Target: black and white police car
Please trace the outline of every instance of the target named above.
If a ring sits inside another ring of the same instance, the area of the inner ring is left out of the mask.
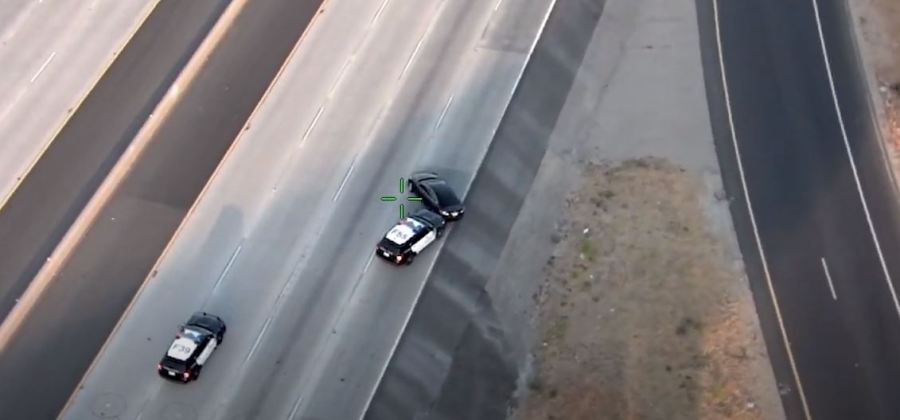
[[[398,265],[412,263],[414,257],[443,234],[446,222],[441,216],[423,207],[401,220],[389,230],[376,247],[376,254],[381,257]]]
[[[186,383],[197,379],[203,366],[216,348],[222,343],[226,330],[226,325],[220,317],[204,312],[196,312],[190,318],[186,324],[182,326],[157,367],[159,375]]]

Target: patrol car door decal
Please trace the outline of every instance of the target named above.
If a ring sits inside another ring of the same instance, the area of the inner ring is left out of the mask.
[[[421,239],[417,242],[411,246],[411,251],[417,254],[428,245],[435,240],[436,235],[434,231],[431,231]]]
[[[217,345],[217,341],[215,338],[211,338],[207,345],[204,349],[202,353],[197,357],[197,364],[203,366]]]

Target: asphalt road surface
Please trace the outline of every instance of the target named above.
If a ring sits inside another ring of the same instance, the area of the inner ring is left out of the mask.
[[[51,419],[64,404],[194,200],[248,117],[321,2],[285,0],[265,2],[248,2],[223,38],[222,43],[205,61],[204,70],[190,85],[181,87],[180,99],[120,186],[105,205],[75,251],[62,267],[0,356],[0,410],[6,419]],[[134,116],[142,110],[150,111],[156,102],[132,102],[132,96],[165,92],[179,67],[173,65],[193,54],[193,48],[186,47],[202,38],[224,3],[220,1],[163,2],[170,5],[148,20],[144,39],[138,34],[109,73],[136,85],[110,83],[95,91],[84,107],[66,128],[77,134],[57,139],[42,161],[52,156],[63,160],[50,167],[64,172],[79,165],[64,165],[66,155],[51,155],[59,147],[71,147],[69,157],[86,166],[96,154],[80,155],[74,152],[105,147],[102,142],[111,138],[126,144],[145,119]],[[72,196],[69,190],[59,190],[60,186],[77,189],[60,179],[71,173],[42,172],[46,178],[35,178],[32,172],[4,211],[17,207],[24,214],[44,209],[39,205]],[[4,242],[3,259],[10,248],[32,244],[33,236],[9,235],[0,229],[0,236],[24,239]],[[104,136],[96,142],[83,141],[94,130],[103,129]],[[23,207],[12,206],[24,191],[32,191],[31,202],[21,198]],[[31,180],[45,180],[44,189],[26,190]],[[123,111],[128,118],[108,120],[109,113]],[[163,62],[143,61],[163,51]]]
[[[124,418],[158,418],[176,413],[184,418],[246,418],[361,419],[443,242],[428,248],[412,266],[398,268],[373,258],[374,245],[399,216],[398,203],[380,203],[381,195],[399,194],[398,181],[416,169],[429,168],[443,172],[460,193],[465,193],[488,147],[523,68],[550,2],[545,0],[507,0],[499,4],[477,0],[378,1],[348,0],[329,4],[304,39],[285,72],[263,104],[148,283],[96,362],[63,418],[95,419],[97,407],[111,407]],[[229,334],[197,382],[185,386],[160,379],[154,371],[178,324],[198,308],[223,316],[229,326]]]
[[[158,1],[154,0],[129,0],[110,2],[41,2],[30,0],[6,0],[0,4],[0,61],[3,65],[0,77],[0,134],[0,206],[42,150],[48,145],[56,131],[80,100],[89,90],[146,15]]]
[[[223,9],[228,0],[202,0],[187,2],[164,0],[158,5],[88,95],[0,210],[0,266],[0,316],[5,318],[125,149]],[[0,120],[0,129],[16,131],[22,129],[25,136],[41,134],[30,127],[35,124],[47,124],[50,130],[52,120],[30,122],[25,118],[23,127],[8,128]],[[58,72],[66,73],[66,68],[47,67],[45,79],[61,86],[60,95],[66,92],[65,77],[51,79]],[[16,111],[40,116],[44,113],[23,107],[37,104],[23,102],[15,107]],[[92,56],[98,54],[91,48],[78,46],[77,50]],[[46,95],[41,100],[51,102],[61,98],[56,95]],[[20,158],[22,153],[11,153],[9,157]],[[67,14],[62,14],[54,19],[65,19]],[[67,2],[73,6],[82,2]]]
[[[726,184],[734,201],[735,219],[776,375],[784,387],[783,405],[789,418],[842,419],[900,419],[900,400],[895,397],[900,384],[900,311],[893,288],[900,277],[900,239],[897,200],[873,126],[864,80],[860,72],[846,9],[841,0],[811,0],[802,2],[718,0],[717,6],[724,70],[719,65],[713,2],[705,0],[699,2],[711,112]],[[759,249],[741,185],[743,175],[759,237]],[[739,151],[744,173],[738,171],[734,144]],[[729,101],[723,95],[722,71],[726,76]],[[781,330],[772,297],[776,297],[783,326]],[[727,119],[731,110],[735,139]],[[761,265],[760,248],[767,264]]]

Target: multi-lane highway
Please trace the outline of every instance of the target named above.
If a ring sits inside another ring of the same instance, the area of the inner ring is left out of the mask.
[[[26,248],[37,245],[53,249],[62,232],[89,198],[94,197],[75,225],[81,229],[81,235],[68,235],[35,281],[23,271],[1,273],[3,282],[29,284],[26,303],[19,303],[1,327],[0,377],[18,379],[0,381],[0,408],[12,418],[30,419],[51,417],[62,407],[221,158],[234,139],[320,5],[318,0],[301,1],[291,0],[261,2],[209,0],[185,2],[163,0],[104,78],[78,111],[0,214],[0,236],[19,239],[3,242],[0,269],[22,268],[22,260],[44,262],[39,252]],[[103,179],[103,194],[92,194]],[[118,160],[127,144],[129,153],[126,159]],[[114,162],[113,176],[104,179]],[[145,125],[148,113],[156,112]],[[132,142],[140,129],[140,140]]]
[[[838,0],[762,1],[711,0],[699,2],[704,39],[705,69],[713,123],[728,188],[735,200],[733,209],[776,376],[784,386],[784,406],[789,418],[874,418],[894,419],[900,417],[900,402],[895,395],[900,383],[900,311],[896,291],[900,273],[900,238],[896,190],[890,180],[873,121],[844,2]]]
[[[47,146],[64,121],[87,93],[155,4],[157,0],[127,0],[111,2],[43,2],[27,0],[11,0],[0,3],[0,63],[4,64],[0,77],[0,133],[4,134],[0,146],[0,203],[4,202],[38,156]]]
[[[398,205],[379,202],[380,195],[398,194],[399,179],[420,168],[433,168],[444,173],[461,194],[465,193],[489,145],[552,2],[547,0],[465,1],[348,0],[329,3],[304,38],[198,203],[73,398],[64,417],[75,419],[94,418],[98,406],[117,411],[124,418],[156,418],[176,412],[189,418],[361,418],[412,310],[441,244],[430,249],[410,267],[398,268],[373,259],[373,245],[398,216]],[[217,313],[229,323],[229,335],[198,382],[186,387],[160,380],[153,370],[176,326],[197,308]]]
[[[11,63],[0,75],[0,132],[7,133],[0,152],[1,237],[0,247],[0,304],[8,311],[167,91],[175,100],[154,122],[146,148],[110,195],[30,311],[0,356],[0,377],[19,379],[0,384],[4,418],[51,418],[68,398],[63,418],[288,418],[357,419],[365,414],[444,242],[430,248],[411,266],[398,268],[373,258],[373,244],[398,217],[398,204],[379,202],[380,195],[400,195],[399,180],[417,169],[438,169],[465,196],[489,147],[554,0],[369,0],[256,2],[213,0],[188,2],[137,0],[49,5],[17,0],[0,5],[0,62]],[[789,418],[899,418],[900,404],[893,394],[900,384],[900,302],[895,281],[900,274],[900,208],[874,128],[845,8],[841,0],[776,1],[698,0],[710,110],[720,158],[766,338]],[[230,332],[198,382],[185,386],[160,380],[154,369],[179,324],[198,309],[222,315]],[[179,87],[171,86],[227,6],[234,12],[202,61]],[[130,38],[130,46],[111,66],[108,57]]]
[[[105,58],[118,44],[93,37],[115,36],[109,30],[93,33],[109,24],[104,23],[82,28],[94,19],[102,21],[110,17],[90,17],[112,6],[99,6],[101,2],[87,3],[75,2],[53,3],[31,2],[22,9],[27,22],[39,41],[43,33],[56,33],[50,22],[65,22],[83,6],[88,14],[70,22],[74,27],[58,35],[68,49],[52,44],[48,54],[57,53],[34,82],[47,84],[39,91],[32,85],[26,86],[21,101],[15,104],[15,96],[1,99],[14,101],[9,109],[17,115],[0,120],[0,128],[4,134],[2,159],[12,159],[0,163],[0,168],[17,178],[26,167],[27,174],[4,199],[0,208],[0,237],[12,239],[0,241],[0,312],[6,317],[29,287],[31,281],[139,130],[224,8],[228,0],[201,0],[189,2],[162,0],[150,12],[132,16],[127,26],[141,25],[127,40],[127,47],[109,64]],[[27,35],[26,26],[12,25],[11,34]],[[15,46],[26,51],[32,39],[22,38]],[[26,77],[13,66],[9,77]],[[103,74],[88,75],[83,68],[92,67]],[[99,77],[91,87],[92,80],[74,81],[93,76]],[[126,26],[116,42],[122,44]],[[74,103],[78,94],[85,94],[82,100]],[[96,61],[91,63],[78,61],[85,58]],[[72,99],[58,104],[66,95]],[[89,37],[79,41],[78,34]],[[80,45],[94,40],[91,46]],[[65,107],[73,107],[70,115]],[[137,4],[130,6],[137,13]],[[4,76],[10,67],[4,66]],[[104,2],[109,5],[121,2]]]

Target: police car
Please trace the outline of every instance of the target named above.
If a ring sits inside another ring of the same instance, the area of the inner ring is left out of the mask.
[[[193,314],[186,324],[182,326],[157,367],[159,375],[186,383],[197,379],[203,366],[216,348],[222,343],[226,330],[225,324],[220,317],[203,312],[198,312]]]
[[[441,216],[423,207],[401,220],[389,230],[376,247],[376,254],[381,257],[398,265],[411,263],[416,255],[442,235],[446,222]]]

